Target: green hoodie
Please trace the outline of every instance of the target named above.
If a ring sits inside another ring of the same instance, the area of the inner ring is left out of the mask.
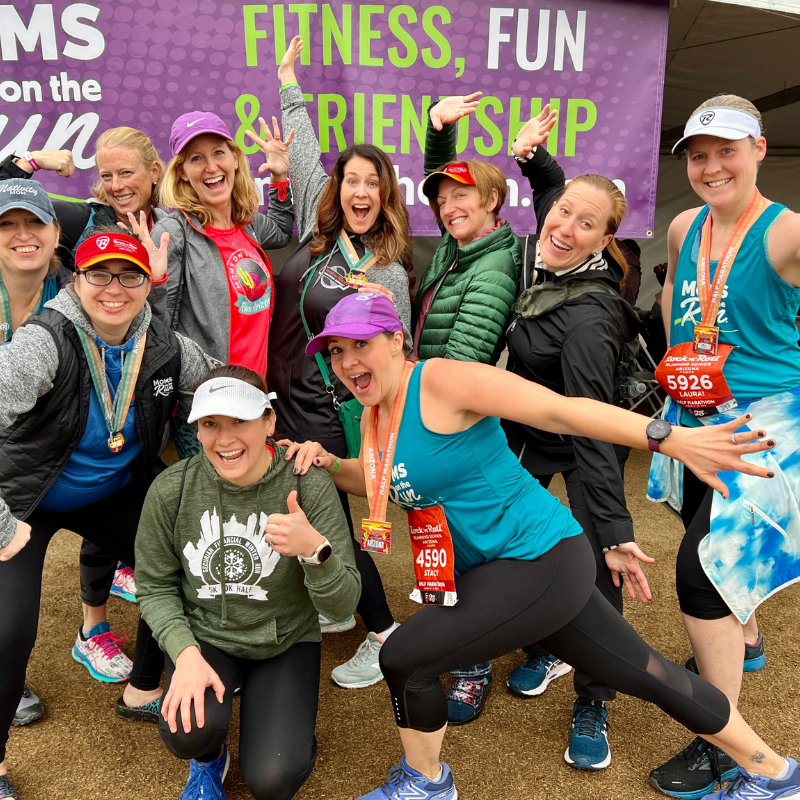
[[[302,565],[297,558],[274,553],[266,544],[263,529],[269,513],[288,514],[287,495],[298,486],[298,476],[293,474],[293,461],[284,461],[285,448],[277,446],[270,469],[258,482],[245,488],[221,478],[203,453],[174,465],[157,477],[146,497],[136,538],[136,569],[137,597],[142,615],[162,648],[174,662],[181,651],[201,639],[233,656],[260,660],[277,656],[297,642],[321,642],[318,612],[332,619],[344,619],[353,613],[361,593],[360,577],[356,568],[350,534],[335,486],[325,471],[314,467],[300,479],[300,505],[312,526],[329,540],[334,554],[322,565]],[[220,585],[219,568],[225,564],[226,581]],[[219,531],[219,516],[223,519],[224,540]]]

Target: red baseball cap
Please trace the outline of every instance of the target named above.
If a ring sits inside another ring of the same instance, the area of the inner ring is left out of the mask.
[[[130,235],[110,233],[100,233],[89,237],[82,242],[77,249],[75,257],[76,268],[80,270],[86,270],[106,260],[119,258],[130,261],[150,277],[152,272],[149,262],[149,254],[142,244]]]
[[[432,173],[424,180],[422,187],[423,193],[430,199],[436,199],[438,192],[438,186],[444,178],[451,178],[461,183],[474,186],[476,182],[471,174],[467,165],[461,162],[458,162],[449,164],[442,169]]]

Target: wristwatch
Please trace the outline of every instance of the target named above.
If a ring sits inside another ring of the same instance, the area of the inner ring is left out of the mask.
[[[648,438],[648,446],[651,451],[656,452],[660,452],[660,445],[670,434],[672,430],[671,424],[662,419],[657,419],[650,422],[646,428],[646,434]]]
[[[317,548],[312,556],[307,558],[301,555],[296,556],[301,563],[311,565],[318,565],[323,563],[329,559],[332,554],[332,548],[328,540],[326,538]]]

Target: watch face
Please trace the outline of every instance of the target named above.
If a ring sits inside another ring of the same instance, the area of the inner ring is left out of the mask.
[[[324,544],[320,549],[317,554],[318,562],[322,563],[328,560],[332,553],[332,549],[330,544]]]
[[[658,420],[654,420],[647,425],[646,431],[647,437],[657,441],[661,441],[667,437],[671,431],[672,427],[669,423],[659,418]]]

